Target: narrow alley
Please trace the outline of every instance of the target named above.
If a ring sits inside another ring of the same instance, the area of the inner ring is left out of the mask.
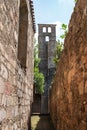
[[[87,130],[87,0],[45,0],[0,0],[0,130]],[[68,13],[67,9],[73,4],[74,2],[73,12],[68,25],[62,24],[65,23],[59,19],[62,18],[62,20],[67,19],[66,16]],[[38,14],[38,19],[42,21],[37,22],[35,16],[35,8],[34,6],[36,2],[36,11]],[[59,31],[59,29],[56,23],[60,26],[63,30]],[[57,40],[56,32],[60,35]],[[57,18],[54,22],[54,15]],[[41,10],[43,10],[44,15],[42,15]],[[37,37],[38,41],[35,39],[35,35]],[[61,9],[61,11],[57,11],[57,9]],[[51,22],[49,18],[53,18]],[[36,46],[38,49],[34,46],[36,41]],[[60,34],[64,31],[63,35]],[[49,22],[46,21],[48,18]],[[38,26],[38,31],[36,30]],[[60,37],[62,39],[60,42]],[[36,49],[36,54],[34,51]],[[43,23],[44,17],[45,19]]]

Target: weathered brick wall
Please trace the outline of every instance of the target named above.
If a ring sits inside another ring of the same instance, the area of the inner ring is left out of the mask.
[[[65,40],[65,47],[59,63],[57,71],[51,88],[50,93],[49,103],[50,107],[50,112],[54,125],[57,130],[87,130],[87,0],[78,0],[70,21],[69,28],[69,32]]]
[[[28,24],[27,51],[26,72],[20,65],[17,57],[18,49],[18,45],[19,25],[19,12],[20,2],[19,0],[0,0],[0,130],[27,130],[28,128],[27,122],[28,123],[29,123],[30,111],[30,105],[32,101],[33,81],[33,38],[34,32],[32,27],[33,27],[32,19],[30,9],[29,1],[27,0],[26,1],[28,9]],[[21,1],[22,3],[23,1],[23,0]]]

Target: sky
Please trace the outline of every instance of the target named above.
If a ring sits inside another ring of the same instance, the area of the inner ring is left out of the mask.
[[[68,25],[69,21],[71,17],[71,15],[73,11],[73,9],[75,5],[74,0],[33,0],[34,4],[35,21],[36,23],[36,32],[37,30],[37,24],[57,24],[56,30],[56,34],[58,38],[61,33],[61,24],[64,23]],[[36,35],[37,37],[37,34]]]

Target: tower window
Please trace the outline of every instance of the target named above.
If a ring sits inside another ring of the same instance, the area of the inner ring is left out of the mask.
[[[49,36],[46,36],[45,39],[46,42],[49,42]]]
[[[46,27],[43,27],[43,32],[46,32]]]
[[[48,33],[51,33],[51,27],[48,27]]]

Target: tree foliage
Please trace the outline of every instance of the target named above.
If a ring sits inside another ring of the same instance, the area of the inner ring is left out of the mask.
[[[39,67],[40,59],[38,57],[38,45],[35,45],[34,48],[34,81],[35,91],[40,94],[42,94],[44,91],[44,75],[43,74],[39,72]]]
[[[78,0],[74,0],[75,4],[77,1]]]
[[[54,62],[56,66],[59,62],[60,58],[60,57],[64,47],[64,40],[66,36],[68,31],[67,26],[66,24],[62,24],[61,29],[63,30],[63,34],[61,36],[60,34],[60,39],[58,39],[56,49],[55,51]]]
[[[61,27],[62,31],[63,29],[63,33],[64,34],[60,35],[60,38],[64,40],[67,34],[67,25],[63,23]]]
[[[34,75],[35,87],[35,91],[40,94],[42,94],[44,91],[44,77],[42,73],[40,73],[38,68],[35,68],[34,71]]]
[[[60,59],[61,54],[63,49],[63,42],[62,42],[59,40],[58,39],[56,48],[55,52],[54,61],[55,65],[57,65]]]

